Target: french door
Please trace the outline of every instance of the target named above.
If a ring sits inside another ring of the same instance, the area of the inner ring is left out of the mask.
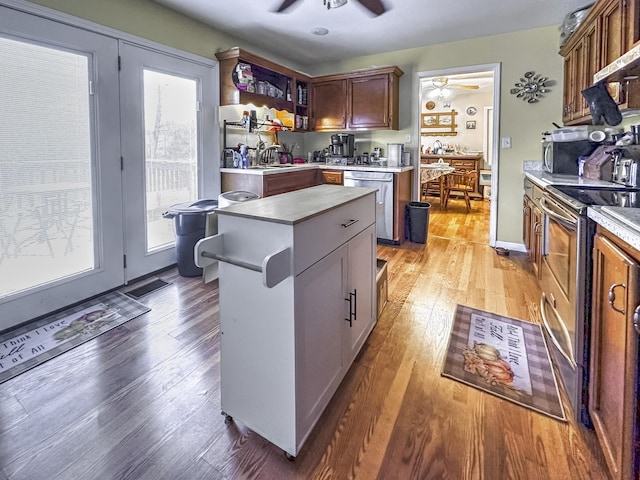
[[[101,62],[105,58],[117,59],[118,43],[114,39],[0,6],[0,117],[0,217],[0,331],[122,284],[124,267],[119,259],[123,248],[122,197],[120,165],[119,109],[116,101],[119,89],[117,63]]]
[[[214,171],[219,164],[211,158],[205,163],[203,153],[215,151],[216,137],[213,131],[204,132],[204,126],[213,126],[216,99],[212,67],[121,41],[121,93],[123,169],[125,228],[126,279],[130,280],[175,263],[176,259],[173,221],[162,216],[171,205],[214,195],[219,189]]]
[[[213,62],[192,61],[169,52],[140,47],[119,39],[0,5],[0,147],[0,331],[119,286],[130,280],[175,263],[173,221],[162,218],[162,212],[174,203],[214,196],[219,190],[219,181],[213,173],[219,166],[215,114],[217,95]]]

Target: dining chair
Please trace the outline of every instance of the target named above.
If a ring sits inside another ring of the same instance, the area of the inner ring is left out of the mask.
[[[444,184],[442,204],[446,209],[451,193],[462,194],[466,204],[467,212],[471,211],[469,192],[473,192],[477,183],[478,171],[456,170],[448,175],[447,173]]]

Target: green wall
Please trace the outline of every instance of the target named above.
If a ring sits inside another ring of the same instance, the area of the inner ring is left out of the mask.
[[[406,134],[414,134],[419,111],[415,101],[418,87],[417,73],[471,65],[498,63],[502,65],[500,117],[500,137],[512,137],[512,149],[499,149],[499,184],[497,241],[521,243],[523,160],[540,160],[540,138],[543,131],[553,128],[552,122],[561,123],[563,63],[558,53],[559,35],[557,27],[548,27],[451,43],[354,58],[345,61],[310,65],[296,65],[284,60],[276,53],[265,51],[260,47],[222,33],[195,20],[188,18],[147,0],[36,0],[35,3],[71,14],[106,26],[209,58],[214,58],[216,51],[238,46],[293,68],[305,71],[313,75],[326,74],[385,65],[397,65],[405,72],[400,82],[400,132],[369,132],[371,141],[376,143],[403,142]],[[555,80],[555,85],[542,101],[536,104],[528,104],[510,94],[509,90],[525,71],[533,70]],[[316,134],[305,134],[306,150],[315,149],[314,144],[324,144],[324,138]]]
[[[389,141],[403,142],[406,134],[414,135],[419,109],[416,101],[419,85],[417,73],[428,71],[495,63],[501,63],[500,136],[512,138],[512,149],[499,149],[499,170],[497,236],[499,242],[522,243],[522,229],[523,161],[528,160],[541,160],[541,132],[554,128],[551,122],[562,123],[562,111],[563,59],[559,54],[559,29],[554,26],[437,45],[354,58],[347,61],[319,65],[307,69],[313,75],[334,73],[385,65],[397,65],[405,72],[400,81],[400,132],[393,132],[393,139],[388,132],[373,132],[372,141],[377,136]],[[529,105],[508,92],[525,72],[531,70],[550,78],[555,84],[540,102]]]

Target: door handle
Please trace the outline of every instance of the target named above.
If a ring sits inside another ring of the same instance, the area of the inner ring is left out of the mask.
[[[640,334],[640,305],[639,305],[635,308],[633,316],[633,324],[635,329],[638,334]]]
[[[608,298],[609,304],[613,310],[620,313],[624,315],[625,313],[624,309],[620,309],[616,308],[614,304],[616,297],[615,293],[615,289],[618,287],[623,287],[621,288],[626,289],[626,285],[624,284],[617,283],[612,285],[611,286],[608,292]]]

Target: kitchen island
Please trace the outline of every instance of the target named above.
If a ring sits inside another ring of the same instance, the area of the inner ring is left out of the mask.
[[[376,322],[376,272],[375,189],[329,185],[313,187],[218,209],[218,235],[202,240],[197,246],[200,266],[219,258],[221,346],[221,407],[224,414],[238,420],[285,451],[291,458],[297,454],[345,375]],[[201,257],[202,251],[215,258]]]

